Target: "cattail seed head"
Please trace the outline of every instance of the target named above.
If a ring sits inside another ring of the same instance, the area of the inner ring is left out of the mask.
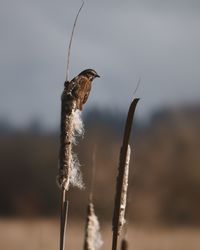
[[[94,211],[94,206],[92,202],[91,201],[88,205],[87,212],[87,220],[85,233],[85,237],[84,250],[98,250],[102,247],[103,243],[102,238],[100,232],[100,227],[98,219]]]

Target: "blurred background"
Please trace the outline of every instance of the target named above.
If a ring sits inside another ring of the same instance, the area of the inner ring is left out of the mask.
[[[107,1],[87,0],[78,20],[71,52],[70,79],[86,68],[94,68],[101,77],[93,83],[92,91],[83,113],[85,128],[85,137],[79,139],[79,143],[75,148],[80,160],[86,190],[71,189],[69,219],[72,240],[69,244],[71,248],[80,248],[79,244],[82,240],[85,214],[92,174],[92,154],[96,145],[97,149],[96,170],[94,193],[94,201],[99,218],[103,225],[106,247],[110,246],[108,235],[110,231],[112,217],[118,161],[126,115],[139,78],[140,85],[135,95],[141,98],[137,108],[131,140],[132,149],[128,206],[128,219],[131,229],[131,238],[136,249],[199,249],[200,201],[200,84],[200,2],[195,0],[163,0]],[[59,145],[60,99],[66,72],[67,50],[74,19],[82,1],[24,0],[0,0],[0,30],[1,34],[0,53],[0,200],[0,249],[57,249],[58,237],[59,193],[55,179],[57,174]],[[73,240],[74,235],[80,235],[80,241]],[[25,238],[37,244],[26,243]]]

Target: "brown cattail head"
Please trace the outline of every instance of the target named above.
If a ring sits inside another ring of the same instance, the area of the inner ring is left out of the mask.
[[[82,135],[84,131],[83,126],[82,120],[80,114],[82,113],[76,109],[76,102],[73,98],[68,92],[66,85],[62,95],[61,102],[62,100],[61,107],[61,127],[60,144],[59,167],[59,173],[57,179],[58,184],[62,189],[68,190],[70,185],[71,184],[80,188],[83,187],[82,176],[81,177],[80,165],[77,156],[73,154],[72,147],[76,140],[75,139],[76,135]]]
[[[127,199],[128,179],[129,169],[130,153],[130,149],[129,142],[132,124],[136,106],[139,100],[138,98],[135,98],[132,102],[129,108],[128,114],[125,126],[123,141],[123,142],[120,153],[120,163],[119,163],[117,180],[116,189],[115,200],[113,218],[113,233],[112,246],[112,250],[117,250],[118,238],[121,232],[123,226],[125,222],[126,201]]]
[[[113,231],[117,232],[118,236],[119,235],[125,222],[125,215],[127,199],[128,182],[129,172],[129,166],[131,150],[129,144],[127,150],[126,154],[126,158],[125,165],[123,165],[122,160],[122,154],[123,150],[121,149],[120,157],[119,170],[117,179],[117,183],[115,201],[115,206],[113,218]]]
[[[119,232],[120,232],[123,226],[126,221],[125,220],[125,215],[127,200],[128,182],[129,173],[129,169],[130,157],[131,152],[130,145],[128,145],[127,153],[126,158],[124,173],[122,189],[121,198],[120,207],[119,224]]]

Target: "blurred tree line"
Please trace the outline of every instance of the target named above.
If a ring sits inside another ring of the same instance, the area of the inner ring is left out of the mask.
[[[173,109],[161,110],[153,114],[149,122],[145,124],[136,121],[133,130],[131,144],[132,152],[131,156],[130,189],[128,199],[128,220],[132,222],[200,225],[200,152],[200,105]],[[48,134],[34,126],[29,130],[16,131],[4,122],[0,122],[0,209],[0,216],[53,216],[59,214],[59,192],[55,181],[57,173],[59,144],[59,132]],[[86,186],[85,190],[71,189],[70,196],[70,213],[77,218],[84,215],[91,181],[92,156],[95,144],[97,148],[96,163],[96,172],[94,192],[94,200],[100,219],[112,220],[112,215],[115,190],[115,180],[117,173],[118,160],[126,114],[120,114],[94,109],[86,114],[84,121],[86,130],[84,140],[80,138],[75,150],[78,154],[82,167],[83,176]]]

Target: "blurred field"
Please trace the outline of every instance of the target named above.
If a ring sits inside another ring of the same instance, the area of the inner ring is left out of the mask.
[[[200,105],[174,110],[163,110],[154,114],[148,123],[142,124],[135,122],[131,144],[132,151],[131,155],[127,219],[135,226],[129,228],[130,250],[200,250],[200,202],[199,198],[200,182],[200,156],[199,152],[200,144]],[[22,131],[16,131],[0,123],[0,181],[1,185],[0,194],[0,241],[0,250],[58,250],[59,234],[59,219],[34,219],[30,220],[20,219],[5,219],[8,218],[57,218],[60,210],[59,206],[60,202],[59,191],[56,185],[59,145],[59,132],[46,133],[36,127]],[[75,148],[81,162],[84,181],[87,189],[81,191],[72,187],[69,193],[69,220],[67,236],[67,250],[83,249],[84,221],[91,179],[92,154],[95,144],[97,145],[96,170],[94,193],[94,202],[97,214],[102,225],[104,244],[103,250],[111,249],[111,228],[110,223],[112,217],[118,161],[125,116],[117,114],[107,113],[94,110],[89,113],[85,120],[86,130],[84,139]]]
[[[58,220],[54,219],[15,220],[0,219],[0,250],[57,250],[58,248],[59,231]],[[200,229],[196,228],[162,228],[142,227],[136,226],[138,227],[130,227],[128,234],[130,245],[129,250],[135,250],[199,250],[200,244]],[[67,242],[67,249],[83,249],[83,238],[84,222],[80,223],[72,221],[69,221],[68,225]],[[102,227],[103,238],[105,243],[102,250],[111,249],[111,235],[110,226],[105,224]]]
[[[149,122],[140,124],[135,120],[131,143],[132,152],[130,166],[129,199],[129,221],[139,223],[176,225],[177,226],[200,226],[200,201],[199,197],[200,183],[200,156],[199,152],[200,144],[200,105],[171,110],[162,110],[154,114]],[[13,129],[8,130],[8,126],[0,124],[0,181],[1,185],[0,194],[0,216],[13,216],[20,217],[29,216],[39,217],[46,216],[55,217],[59,212],[59,192],[55,181],[57,173],[59,145],[59,135],[58,131],[46,134],[36,126],[21,132]],[[81,191],[72,187],[70,191],[70,207],[73,218],[84,218],[91,178],[92,153],[96,143],[97,147],[95,184],[94,191],[94,200],[97,213],[100,217],[100,221],[110,221],[112,217],[117,169],[120,149],[125,118],[125,114],[110,113],[93,110],[85,118],[85,135],[84,139],[79,138],[79,144],[75,149],[79,157],[86,189]]]

